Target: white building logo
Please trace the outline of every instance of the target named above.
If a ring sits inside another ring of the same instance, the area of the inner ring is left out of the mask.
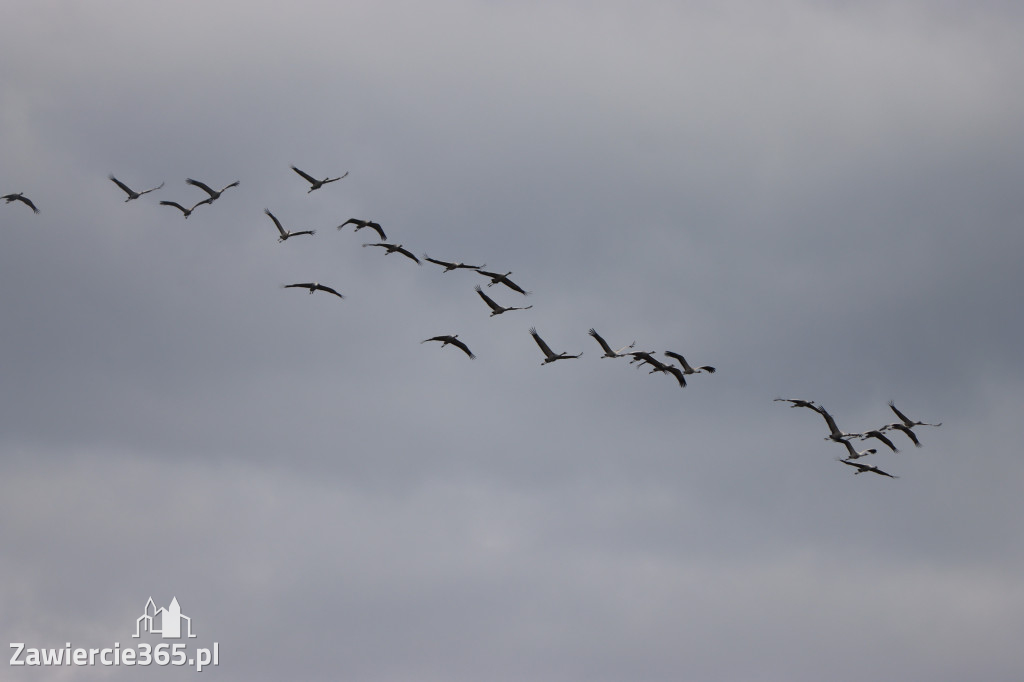
[[[213,641],[212,646],[191,648],[188,642],[156,642],[141,641],[132,646],[122,646],[120,641],[113,642],[113,646],[103,647],[90,647],[74,646],[67,640],[63,648],[33,647],[24,642],[11,642],[10,647],[13,651],[9,660],[9,667],[67,667],[71,666],[138,667],[159,666],[190,667],[199,673],[209,666],[219,666],[219,642]],[[157,608],[151,596],[145,604],[143,615],[137,618],[134,638],[140,638],[143,632],[160,635],[164,639],[196,638],[192,631],[191,618],[182,614],[177,598],[173,598],[167,608]],[[62,679],[68,676],[59,674]]]
[[[151,596],[145,604],[143,615],[138,618],[134,638],[139,638],[142,632],[148,632],[152,634],[159,634],[164,638],[178,639],[182,637],[182,625],[184,621],[186,635],[189,639],[197,636],[191,632],[191,618],[182,614],[176,597],[172,598],[170,605],[166,608],[157,609]]]

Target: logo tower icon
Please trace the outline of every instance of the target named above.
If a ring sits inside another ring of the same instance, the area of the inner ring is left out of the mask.
[[[137,638],[141,636],[141,632],[148,632],[152,634],[160,634],[163,639],[180,639],[182,635],[182,625],[184,621],[186,635],[189,639],[197,636],[191,631],[191,618],[182,614],[178,600],[174,597],[167,608],[162,608],[157,609],[151,596],[145,604],[143,615],[137,618],[136,631],[133,637]]]

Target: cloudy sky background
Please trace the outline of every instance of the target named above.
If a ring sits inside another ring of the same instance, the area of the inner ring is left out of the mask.
[[[221,666],[203,673],[224,680],[610,680],[1019,680],[1024,666],[1024,510],[1022,321],[1024,178],[1024,12],[1013,3],[671,2],[442,2],[22,3],[0,29],[0,193],[24,191],[42,210],[0,204],[0,640],[39,647],[136,645],[134,625],[148,596],[164,607],[176,595],[199,636],[189,646],[220,645]],[[889,399],[914,418],[944,423],[868,460],[901,478],[852,474],[816,414],[771,400],[779,395],[821,401],[848,431],[892,422]],[[472,287],[487,280],[359,247],[375,235],[333,228],[349,217],[373,218],[415,254],[488,265],[534,292],[527,299],[497,285],[486,291],[501,303],[535,307],[491,318]],[[691,377],[688,386],[601,356],[590,326],[614,344],[677,351],[719,373]],[[180,679],[181,669],[8,669],[9,680]],[[185,177],[236,187],[186,220],[159,200],[194,202],[204,197]],[[585,356],[543,367],[531,325],[556,349]],[[351,175],[310,194],[291,163],[319,176]],[[279,245],[265,207],[290,228],[318,231]],[[280,286],[314,279],[341,290],[346,300]],[[478,358],[420,340],[457,332]],[[106,178],[111,172],[136,189],[167,185],[132,203]]]

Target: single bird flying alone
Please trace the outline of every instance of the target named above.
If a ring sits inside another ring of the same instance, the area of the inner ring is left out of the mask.
[[[549,347],[539,335],[534,327],[530,327],[529,331],[531,335],[544,354],[545,358],[541,365],[547,364],[562,359],[572,359],[581,357],[583,353],[573,355],[563,352],[557,354],[553,353]]]
[[[309,283],[298,283],[283,285],[283,288],[305,288],[309,290],[309,294],[313,294],[316,291],[323,291],[334,295],[344,300],[344,296],[332,288],[318,283],[319,282],[311,282]]]
[[[386,255],[397,252],[416,262],[418,265],[421,264],[418,258],[411,252],[404,248],[402,244],[397,244],[397,245],[384,242],[379,242],[377,243],[366,243],[362,245],[363,247],[372,246],[377,246],[386,249]]]
[[[479,268],[475,270],[482,275],[491,279],[491,281],[486,285],[489,287],[499,283],[503,284],[513,290],[524,295],[529,295],[531,292],[526,291],[509,279],[509,275],[512,275],[511,270],[507,273],[503,274],[485,271]]]
[[[447,345],[452,345],[460,349],[471,359],[475,359],[476,356],[472,353],[466,344],[457,338],[457,334],[453,335],[441,335],[429,338],[421,341],[421,344],[431,341],[437,341],[442,343],[442,348]]]
[[[301,235],[314,235],[316,230],[289,231],[285,230],[279,220],[267,209],[265,209],[265,214],[270,217],[280,233],[278,240],[279,243],[284,241],[291,237]]]
[[[347,177],[348,173],[347,171],[341,176],[334,178],[325,178],[322,180],[318,180],[293,165],[292,164],[291,169],[306,180],[311,186],[307,193],[320,189],[325,184],[339,180]]]
[[[125,184],[117,179],[112,173],[108,178],[112,181],[125,192],[129,196],[124,200],[127,202],[134,200],[148,193],[161,189],[165,183],[161,182],[161,184],[155,187],[139,192],[133,190]]]
[[[351,218],[336,227],[339,231],[346,225],[351,224],[355,225],[355,231],[357,232],[361,229],[368,227],[376,231],[380,237],[381,240],[386,240],[387,238],[380,224],[369,220],[364,220],[353,218]]]
[[[19,193],[15,193],[4,195],[0,198],[4,199],[8,204],[14,201],[20,201],[26,205],[36,214],[40,213],[40,211],[30,199],[24,196],[24,193],[20,192]]]
[[[198,203],[203,203],[212,204],[212,202],[218,199],[226,189],[237,186],[241,183],[239,181],[235,181],[227,185],[217,192],[204,183],[190,178],[187,178],[185,182],[201,189],[209,195],[209,198]]]
[[[532,308],[532,305],[523,307],[505,307],[498,304],[484,293],[480,285],[476,285],[474,289],[490,308],[491,310],[490,316],[498,315],[508,311],[525,310]]]

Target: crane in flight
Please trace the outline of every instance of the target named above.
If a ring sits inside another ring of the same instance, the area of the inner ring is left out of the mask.
[[[309,294],[312,294],[316,291],[323,291],[334,295],[344,300],[344,296],[332,288],[318,283],[319,282],[310,282],[308,283],[298,283],[283,285],[283,288],[305,288],[309,290]]]
[[[687,383],[685,377],[685,373],[679,368],[673,365],[663,363],[653,356],[654,351],[635,351],[624,354],[632,356],[631,364],[636,364],[639,368],[648,363],[652,368],[649,373],[650,374],[657,372],[671,374],[676,378],[680,387],[686,387]]]
[[[165,183],[163,182],[158,186],[139,192],[134,191],[124,183],[111,174],[108,178],[112,181],[125,192],[129,196],[124,200],[127,202],[134,200],[148,193],[161,189]]]
[[[208,200],[202,200],[190,208],[186,208],[177,202],[171,201],[159,201],[160,205],[172,206],[180,210],[183,214],[184,218],[188,218],[195,209],[200,205],[208,203]]]
[[[911,428],[900,422],[896,422],[885,425],[879,429],[879,431],[894,430],[898,430],[904,433],[909,437],[916,447],[920,448],[922,445],[916,435]]]
[[[601,358],[616,358],[623,357],[628,354],[623,352],[627,349],[635,347],[635,339],[631,344],[622,347],[616,350],[613,350],[603,337],[598,334],[594,328],[590,328],[588,334],[594,338],[599,344],[604,352]]]
[[[479,268],[475,271],[491,279],[491,281],[486,285],[489,287],[499,283],[503,284],[515,291],[524,295],[529,295],[530,292],[526,291],[509,279],[509,275],[512,275],[511,270],[507,273],[503,274],[485,271]]]
[[[472,353],[466,344],[457,338],[457,334],[453,335],[439,335],[421,341],[421,344],[433,341],[437,341],[442,343],[442,348],[447,345],[452,345],[460,349],[471,359],[475,359],[476,356]]]
[[[894,401],[890,400],[888,404],[892,410],[907,428],[912,428],[915,426],[933,426],[938,427],[942,425],[942,423],[934,423],[934,424],[911,420],[895,407]]]
[[[341,179],[347,177],[348,173],[347,171],[341,176],[334,178],[325,178],[322,180],[318,180],[293,165],[292,164],[291,169],[306,180],[311,186],[307,193],[320,189],[324,185]]]
[[[899,450],[895,445],[882,431],[881,429],[875,429],[864,432],[860,436],[860,440],[866,440],[869,438],[874,438],[880,441],[889,447],[894,452],[898,454]]]
[[[315,230],[288,231],[284,229],[280,221],[267,209],[265,209],[265,214],[270,217],[280,233],[278,240],[279,243],[285,241],[291,237],[301,235],[315,235]]]
[[[235,181],[227,185],[217,192],[204,183],[188,177],[185,182],[201,189],[209,195],[209,198],[202,201],[197,205],[204,203],[210,204],[219,198],[226,189],[237,186],[241,183],[239,181]]]
[[[474,289],[490,308],[492,312],[490,314],[492,317],[509,311],[522,310],[526,310],[532,308],[532,305],[523,307],[505,307],[498,304],[484,293],[480,285],[476,285]]]
[[[575,355],[571,355],[565,352],[555,354],[539,335],[534,327],[530,327],[529,331],[531,335],[544,354],[545,358],[541,365],[550,363],[562,359],[572,359],[581,357],[583,353]]]
[[[814,400],[790,399],[778,397],[773,400],[776,401],[791,402],[790,408],[803,407],[809,408],[817,412],[819,411]]]
[[[819,406],[817,410],[825,420],[830,431],[829,435],[825,437],[825,440],[831,440],[837,442],[845,442],[846,439],[853,437],[858,437],[862,434],[856,433],[849,433],[841,431],[838,427],[833,417],[823,406]]]
[[[697,373],[704,372],[711,374],[716,372],[716,368],[712,366],[701,366],[695,369],[689,365],[684,356],[678,353],[671,351],[665,351],[663,354],[678,361],[682,366],[682,370],[684,374],[689,375]]]
[[[480,268],[485,267],[486,264],[479,266],[468,265],[461,262],[449,262],[432,258],[424,253],[424,259],[427,261],[444,267],[443,272],[448,272],[457,269],[472,269],[477,270]]]
[[[340,225],[336,226],[339,231],[347,224],[354,224],[357,232],[363,228],[368,227],[376,231],[382,241],[387,239],[387,238],[380,224],[370,220],[363,220],[355,218],[350,218]]]
[[[362,245],[363,247],[372,246],[377,246],[386,249],[385,256],[396,252],[405,256],[414,261],[419,265],[421,265],[421,263],[417,257],[411,252],[404,248],[402,244],[397,244],[397,245],[384,242],[379,242],[377,243],[366,243]]]
[[[8,204],[14,201],[20,201],[26,205],[36,214],[40,213],[40,211],[30,199],[24,196],[23,191],[18,193],[15,193],[4,195],[0,198],[4,199]]]
[[[900,477],[890,474],[874,466],[852,461],[845,459],[840,459],[839,461],[850,466],[857,468],[858,470],[854,472],[855,475],[861,473],[870,472],[895,479]]]
[[[855,460],[871,454],[875,454],[877,450],[873,448],[858,452],[853,446],[849,440],[845,439],[841,439],[837,442],[841,442],[847,449],[849,453],[847,459],[851,460]]]

